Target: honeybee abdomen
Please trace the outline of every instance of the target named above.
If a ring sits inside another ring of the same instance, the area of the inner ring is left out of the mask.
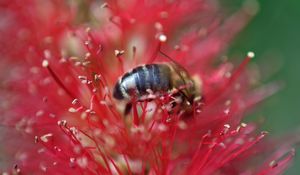
[[[155,93],[156,92],[169,90],[171,86],[170,81],[170,69],[167,65],[163,64],[147,64],[149,65],[140,66],[133,69],[132,71],[125,73],[115,86],[113,96],[117,99],[121,100],[122,99],[129,99],[135,96],[138,98],[149,93],[146,91],[149,89]]]

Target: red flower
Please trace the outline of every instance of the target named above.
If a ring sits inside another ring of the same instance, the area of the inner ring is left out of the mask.
[[[278,146],[269,141],[262,141],[267,132],[256,132],[256,125],[242,123],[242,119],[257,103],[276,90],[275,85],[267,88],[254,89],[251,83],[252,73],[246,71],[246,66],[255,53],[249,52],[244,61],[236,66],[226,60],[220,61],[218,59],[236,33],[245,25],[255,12],[255,5],[246,5],[233,15],[225,18],[217,2],[200,0],[180,1],[110,1],[100,6],[99,2],[93,0],[73,2],[55,0],[43,2],[32,0],[26,2],[16,0],[1,2],[2,16],[0,27],[2,32],[1,47],[2,64],[1,89],[2,99],[1,106],[3,129],[2,136],[4,143],[1,149],[5,162],[3,172],[27,174],[248,174],[281,174],[289,164],[294,153],[289,144]],[[133,105],[129,115],[124,114],[125,103],[114,99],[112,95],[113,88],[119,77],[129,70],[141,64],[161,63],[162,62],[175,62],[186,70],[197,87],[197,94],[186,106],[177,101],[177,106],[169,108],[170,103],[174,100],[174,90],[190,88],[187,86],[177,87],[161,93],[151,101],[141,101],[129,100]]]

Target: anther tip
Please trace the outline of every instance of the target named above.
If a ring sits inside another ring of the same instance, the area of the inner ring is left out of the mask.
[[[49,62],[47,60],[43,60],[42,65],[44,67],[48,67],[49,66]]]
[[[255,53],[251,51],[250,50],[247,54],[248,57],[250,58],[254,58],[255,57]]]

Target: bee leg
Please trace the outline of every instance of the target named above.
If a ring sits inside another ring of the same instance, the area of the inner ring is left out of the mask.
[[[183,103],[185,101],[189,103],[190,104],[194,103],[188,98],[188,96],[181,90],[179,90],[179,94],[183,97]]]
[[[127,116],[130,112],[132,108],[132,103],[130,102],[126,104],[124,111],[124,115]]]
[[[137,96],[136,92],[134,88],[129,89],[127,90],[129,95],[132,97],[131,101],[126,104],[124,111],[124,115],[127,116],[131,111],[134,103],[136,102]]]

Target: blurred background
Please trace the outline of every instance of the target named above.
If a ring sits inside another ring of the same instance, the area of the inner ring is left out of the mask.
[[[263,129],[269,131],[271,135],[274,135],[296,130],[300,133],[300,0],[259,0],[260,8],[258,13],[243,32],[238,37],[232,46],[230,53],[234,53],[238,52],[245,53],[248,51],[253,51],[256,53],[256,57],[254,61],[258,64],[263,74],[266,73],[266,74],[270,73],[270,77],[265,77],[265,82],[280,81],[285,85],[282,90],[266,100],[254,114],[250,114],[258,118],[264,118]],[[300,174],[300,144],[297,149],[294,165],[284,174],[288,175],[293,175]],[[231,0],[224,3],[226,3],[231,8],[239,8],[242,2],[246,0]]]
[[[255,113],[249,116],[258,119],[264,119],[263,130],[269,131],[271,135],[278,135],[297,130],[300,134],[300,0],[258,0],[260,5],[260,9],[258,13],[245,29],[240,33],[238,37],[234,42],[229,53],[233,55],[244,55],[249,51],[254,51],[256,55],[254,62],[256,62],[262,72],[262,75],[271,75],[262,78],[265,83],[275,81],[283,82],[285,85],[282,90],[263,102]],[[300,174],[300,143],[297,149],[294,165],[284,174],[289,175],[295,175]],[[227,0],[223,2],[232,10],[236,10],[240,8],[241,4],[248,0]]]

